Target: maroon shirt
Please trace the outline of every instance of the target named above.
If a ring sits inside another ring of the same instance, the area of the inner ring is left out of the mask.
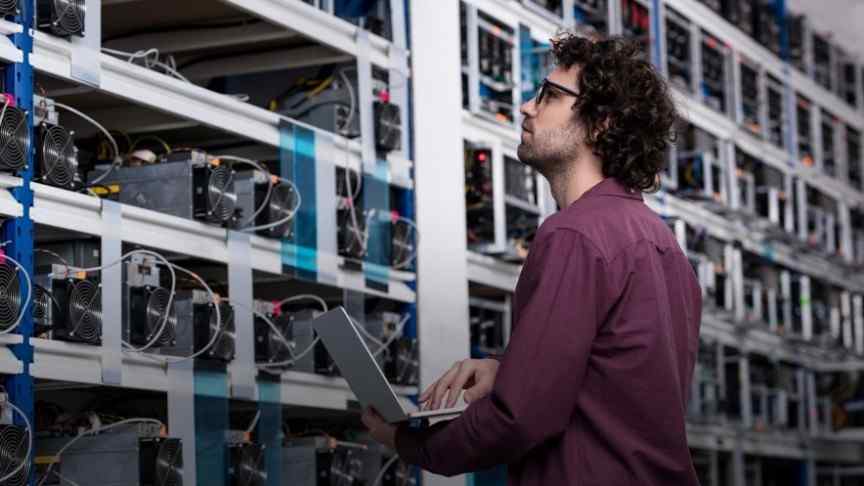
[[[471,404],[459,418],[421,430],[400,428],[395,442],[401,458],[436,474],[454,475],[508,463],[510,485],[570,485],[611,486],[698,485],[688,449],[685,422],[686,404],[697,352],[701,309],[701,293],[693,270],[668,227],[643,203],[641,193],[629,191],[611,177],[593,187],[574,203],[546,220],[540,227],[522,271],[515,293],[513,334],[498,371],[492,394]]]

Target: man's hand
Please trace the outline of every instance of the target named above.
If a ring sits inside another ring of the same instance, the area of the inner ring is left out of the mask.
[[[423,408],[427,410],[437,410],[443,406],[446,398],[446,409],[455,406],[462,390],[467,388],[464,395],[465,402],[469,403],[488,395],[492,390],[499,365],[498,361],[494,359],[467,359],[455,363],[444,375],[431,385],[421,394],[419,401],[424,404]]]
[[[369,407],[365,409],[361,419],[363,423],[368,429],[372,438],[391,449],[395,450],[395,446],[396,426],[387,423],[377,412],[374,408]]]

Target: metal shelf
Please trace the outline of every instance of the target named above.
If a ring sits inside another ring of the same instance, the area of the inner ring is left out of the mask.
[[[242,136],[259,143],[274,147],[280,147],[280,121],[284,120],[315,132],[316,136],[331,140],[335,151],[332,162],[337,166],[360,170],[362,148],[358,141],[348,139],[241,101],[234,97],[222,94],[122,60],[106,54],[99,54],[101,72],[99,89],[106,93],[133,103]],[[36,31],[34,35],[34,51],[30,59],[36,70],[75,83],[79,82],[71,74],[71,46],[69,41]],[[411,190],[414,186],[410,174],[412,162],[390,152],[387,159],[392,168],[387,182]],[[302,2],[284,2],[299,4],[305,6]],[[366,170],[371,175],[375,174],[370,170]]]
[[[726,451],[742,450],[745,454],[806,459],[813,453],[818,460],[857,462],[860,458],[860,452],[857,445],[846,439],[841,439],[842,433],[838,433],[833,437],[821,437],[817,438],[792,432],[774,431],[759,432],[751,430],[745,430],[734,424],[709,424],[687,423],[688,444],[692,448]]]
[[[35,349],[34,361],[30,369],[34,377],[42,379],[92,385],[103,385],[102,372],[102,348],[98,346],[34,338],[30,340]],[[350,390],[344,378],[324,376],[294,371],[288,371],[281,376],[280,393],[281,403],[285,405],[344,410],[348,408],[348,401],[356,401],[356,397]],[[159,362],[142,354],[124,353],[122,360],[122,387],[167,392],[175,385],[168,368]],[[393,386],[396,392],[407,406],[412,403],[406,398],[418,394],[417,387]],[[6,358],[0,356],[0,367],[9,368]],[[0,348],[0,354],[8,353],[8,348]],[[231,382],[231,367],[228,368],[229,382]]]
[[[23,61],[23,53],[15,46],[8,36],[22,32],[23,28],[21,25],[4,19],[0,19],[0,59],[12,63],[19,63]]]
[[[469,3],[488,14],[494,15],[499,20],[517,29],[520,23],[529,27],[532,32],[540,32],[542,37],[548,38],[553,36],[557,30],[564,26],[566,22],[563,18],[548,14],[526,6],[517,0],[507,0],[503,1],[493,0],[470,0]]]
[[[796,69],[790,66],[773,53],[706,6],[694,0],[663,0],[666,6],[671,7],[715,36],[729,44],[733,50],[744,53],[751,60],[779,79],[786,79],[793,89],[814,100],[818,100],[817,104],[831,112],[847,123],[860,130],[864,124],[860,112],[846,104],[835,94],[825,89]]]
[[[469,251],[467,255],[468,263],[468,279],[471,281],[510,292],[514,291],[521,271],[521,265],[511,264],[496,258],[472,251]]]
[[[229,263],[228,230],[199,222],[128,205],[121,205],[121,224],[114,227],[106,227],[101,216],[101,200],[94,197],[32,182],[34,193],[34,205],[30,213],[35,223],[100,236],[108,234],[116,235],[121,241],[142,245],[156,249],[200,257],[226,264]],[[406,282],[413,281],[413,274],[406,272],[390,271],[389,292],[383,292],[366,287],[364,272],[341,269],[337,276],[337,286],[404,302],[415,302],[415,293]],[[282,275],[281,241],[253,236],[251,262],[252,269]],[[341,256],[319,254],[318,257],[341,260]]]
[[[860,276],[845,276],[845,270],[823,258],[802,253],[781,242],[768,239],[762,234],[694,203],[664,192],[646,196],[646,203],[656,212],[662,216],[679,217],[685,221],[696,226],[703,227],[713,236],[726,241],[736,240],[741,242],[744,249],[758,254],[784,266],[803,273],[808,274],[849,289],[864,292],[864,278]]]
[[[360,28],[346,21],[298,0],[220,0],[223,2],[299,33],[323,44],[328,45],[354,56],[360,55],[360,48],[356,40],[357,34]],[[392,63],[390,55],[393,48],[391,41],[369,33],[369,51],[365,53],[372,63],[384,68],[400,68],[398,64]]]

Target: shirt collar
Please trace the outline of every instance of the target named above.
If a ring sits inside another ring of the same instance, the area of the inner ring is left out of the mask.
[[[642,192],[635,189],[630,189],[626,187],[613,177],[608,177],[598,183],[582,195],[580,199],[603,196],[621,197],[638,200],[643,200]]]

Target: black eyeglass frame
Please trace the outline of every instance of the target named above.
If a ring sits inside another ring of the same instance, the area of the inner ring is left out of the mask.
[[[546,95],[546,91],[551,87],[575,98],[579,98],[580,94],[570,88],[567,87],[552,81],[547,78],[544,78],[535,96],[535,103],[539,106],[541,105]]]

